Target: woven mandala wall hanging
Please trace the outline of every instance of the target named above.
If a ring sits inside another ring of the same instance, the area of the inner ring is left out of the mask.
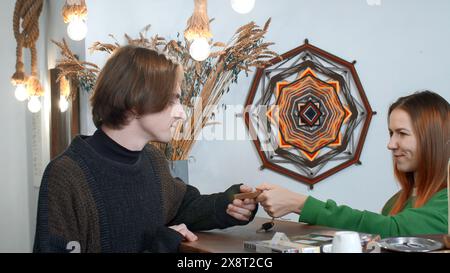
[[[355,164],[362,164],[359,160],[367,132],[374,112],[372,110],[354,66],[356,62],[350,63],[310,44],[307,39],[304,44],[274,59],[267,65],[257,70],[246,101],[245,121],[263,164],[261,168],[267,168],[286,175],[311,186],[345,168]]]

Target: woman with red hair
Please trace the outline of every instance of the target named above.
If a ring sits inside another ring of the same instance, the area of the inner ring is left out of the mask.
[[[394,170],[395,175],[401,187],[400,191],[387,201],[381,214],[353,209],[347,206],[338,206],[334,201],[330,200],[323,202],[312,197],[292,192],[277,185],[263,184],[256,188],[265,191],[256,198],[271,217],[280,217],[289,213],[300,213],[300,222],[380,235],[384,237],[409,236],[423,234],[440,234],[447,233],[448,222],[447,171],[447,163],[450,157],[450,105],[446,100],[437,94],[429,91],[422,91],[399,99],[389,107],[389,126],[390,140],[387,147],[392,151]]]

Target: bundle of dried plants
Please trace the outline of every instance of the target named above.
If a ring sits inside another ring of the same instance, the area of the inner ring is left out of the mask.
[[[63,77],[65,77],[71,81],[78,85],[83,89],[87,91],[92,90],[95,84],[98,75],[100,71],[100,69],[96,64],[79,60],[77,56],[71,51],[65,39],[61,40],[63,42],[51,41],[59,47],[62,58],[58,60],[56,68],[60,70],[59,76],[57,80],[58,82]]]

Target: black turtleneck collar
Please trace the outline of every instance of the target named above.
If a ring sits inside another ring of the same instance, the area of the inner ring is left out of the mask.
[[[92,136],[87,138],[87,143],[98,153],[102,156],[114,161],[127,164],[134,164],[139,158],[141,151],[131,151],[122,146],[116,142],[104,133],[102,129],[98,129]]]

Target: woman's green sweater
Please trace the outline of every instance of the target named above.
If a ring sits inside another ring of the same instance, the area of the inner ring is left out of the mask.
[[[306,201],[300,215],[299,221],[311,224],[331,227],[335,228],[379,235],[385,237],[411,236],[425,234],[446,234],[448,231],[448,204],[447,189],[443,189],[435,194],[426,204],[419,208],[412,208],[412,197],[408,200],[404,209],[396,215],[391,216],[389,214],[398,196],[398,193],[388,200],[383,209],[381,214],[353,209],[347,206],[339,206],[332,200],[328,200],[323,202],[310,196]]]

